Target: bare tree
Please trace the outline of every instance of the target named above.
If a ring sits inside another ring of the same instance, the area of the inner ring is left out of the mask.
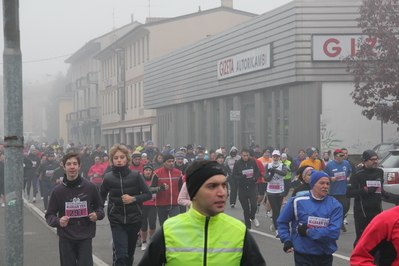
[[[354,83],[355,89],[351,94],[355,104],[363,107],[362,114],[370,119],[377,115],[385,122],[391,121],[399,125],[399,42],[398,38],[399,34],[399,0],[364,0],[360,8],[360,17],[356,20],[365,37],[361,38],[357,44],[357,50],[355,55],[348,56],[345,60],[347,63],[347,71],[354,76]]]

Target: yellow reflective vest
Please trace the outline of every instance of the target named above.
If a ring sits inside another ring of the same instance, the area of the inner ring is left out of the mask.
[[[240,221],[223,213],[210,217],[203,216],[192,207],[186,213],[167,219],[163,225],[166,253],[166,266],[221,266],[219,265],[239,266],[241,261],[246,231],[245,225]]]

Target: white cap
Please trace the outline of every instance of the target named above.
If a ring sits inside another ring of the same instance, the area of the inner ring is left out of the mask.
[[[274,150],[272,154],[272,156],[276,155],[280,156],[280,151],[278,150]]]

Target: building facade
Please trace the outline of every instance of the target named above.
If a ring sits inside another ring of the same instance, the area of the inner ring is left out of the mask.
[[[308,146],[315,146],[324,151],[347,147],[351,153],[360,153],[380,142],[382,133],[386,142],[398,138],[397,125],[386,124],[381,127],[381,122],[375,119],[369,120],[361,115],[361,108],[353,103],[350,94],[353,90],[352,77],[346,71],[346,63],[340,61],[347,55],[356,50],[356,40],[362,35],[355,20],[359,15],[358,11],[361,1],[332,0],[296,0],[218,34],[213,35],[181,49],[144,64],[144,107],[157,110],[157,143],[169,143],[176,147],[190,143],[211,148],[237,146],[241,149],[258,143],[261,147],[272,146],[278,148],[289,147],[293,153]]]
[[[90,144],[94,145],[101,142],[101,116],[100,85],[99,74],[101,70],[101,63],[93,57],[132,29],[140,25],[140,23],[131,21],[131,23],[107,33],[88,42],[81,48],[64,61],[70,65],[66,76],[67,84],[65,87],[65,93],[58,98],[61,118],[60,125],[65,123],[66,116],[67,131],[68,133],[67,138],[63,137],[66,141],[71,140],[77,144]],[[70,111],[64,117],[66,110]]]
[[[221,7],[173,18],[151,18],[145,23],[133,29],[96,55],[95,58],[101,62],[100,77],[100,88],[102,111],[102,143],[109,147],[116,143],[137,144],[142,140],[156,140],[158,131],[156,111],[144,107],[143,91],[145,90],[143,80],[145,63],[176,50],[218,33],[249,20],[258,15],[233,9],[231,1],[222,1]],[[166,143],[156,143],[158,147]]]

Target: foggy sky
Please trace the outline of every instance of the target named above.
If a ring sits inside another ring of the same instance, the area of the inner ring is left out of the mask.
[[[23,80],[28,83],[45,82],[52,78],[46,75],[56,75],[60,71],[65,75],[69,65],[63,62],[69,55],[75,52],[87,42],[112,30],[113,26],[118,28],[131,22],[131,13],[135,20],[144,23],[149,14],[149,1],[151,5],[151,17],[172,17],[198,12],[198,6],[205,10],[221,6],[221,0],[58,0],[54,1],[48,0],[19,0],[20,8],[19,12],[20,20],[21,45],[23,66]],[[234,8],[257,14],[261,14],[291,1],[287,0],[274,1],[268,0],[234,0]],[[4,47],[3,32],[0,36],[0,46],[2,52]],[[51,60],[39,61],[50,58],[55,58]],[[2,74],[2,66],[0,76]]]

